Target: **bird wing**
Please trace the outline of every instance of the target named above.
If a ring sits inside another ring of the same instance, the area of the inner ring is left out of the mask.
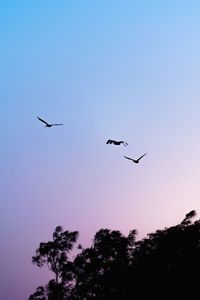
[[[143,154],[140,158],[139,156],[138,161],[147,154],[146,152],[145,154]]]
[[[133,159],[126,156],[124,156],[125,158],[130,160],[135,161]]]
[[[106,144],[111,144],[115,141],[109,139]]]
[[[39,117],[37,115],[37,117],[39,120],[47,125],[50,125],[48,123]]]
[[[63,126],[63,124],[61,123],[57,124],[51,124],[51,126],[61,126],[59,125]]]

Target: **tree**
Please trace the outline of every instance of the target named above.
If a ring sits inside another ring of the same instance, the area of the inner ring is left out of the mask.
[[[141,240],[136,242],[136,231],[132,230],[127,237],[123,235],[118,231],[112,231],[108,229],[101,229],[95,234],[92,246],[85,249],[78,247],[81,251],[72,262],[68,259],[68,254],[77,240],[78,232],[63,232],[62,227],[58,226],[53,235],[53,241],[45,243],[41,243],[33,258],[33,262],[40,266],[47,264],[50,270],[54,272],[56,278],[48,282],[45,288],[39,287],[34,294],[30,296],[29,300],[127,300],[149,298],[173,298],[178,294],[178,300],[183,293],[191,297],[198,295],[199,281],[197,274],[200,268],[200,220],[193,221],[193,219],[197,213],[193,210],[188,213],[180,224],[151,233]]]
[[[67,231],[63,231],[62,226],[57,226],[53,234],[53,240],[45,243],[40,243],[39,247],[36,251],[36,255],[32,257],[32,262],[38,266],[41,267],[46,264],[51,271],[55,274],[55,280],[51,280],[45,289],[48,295],[48,299],[54,299],[58,300],[61,299],[63,300],[70,291],[73,284],[74,279],[73,270],[73,263],[69,259],[68,254],[72,249],[78,237],[78,231],[71,232]]]
[[[99,300],[114,299],[125,299],[126,291],[124,287],[126,283],[126,275],[129,263],[129,249],[133,244],[135,239],[136,231],[132,231],[128,237],[123,236],[119,231],[111,231],[107,229],[100,229],[95,236],[91,248],[84,249],[74,260],[74,265],[76,284],[72,295],[73,295],[72,299],[84,299],[88,300],[93,299]]]
[[[163,229],[150,234],[145,238],[140,241],[136,242],[135,246],[132,252],[132,256],[128,279],[129,283],[129,299],[131,299],[137,290],[140,291],[140,296],[144,297],[148,291],[148,296],[160,296],[160,290],[164,291],[165,297],[169,296],[170,297],[175,293],[179,293],[179,297],[182,290],[185,293],[191,294],[193,290],[198,288],[198,278],[196,274],[200,267],[200,220],[193,222],[192,220],[196,213],[195,211],[190,211],[185,217],[181,223],[175,226]],[[133,290],[133,283],[137,288]]]
[[[29,298],[29,300],[45,300],[47,299],[46,296],[45,288],[43,286],[39,286],[36,290],[34,294],[32,294]]]

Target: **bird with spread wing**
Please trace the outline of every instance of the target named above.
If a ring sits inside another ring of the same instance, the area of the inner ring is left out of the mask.
[[[143,154],[141,157],[140,157],[137,159],[133,159],[126,156],[124,156],[125,158],[130,160],[135,163],[139,163],[140,159],[146,155],[148,153]]]
[[[47,125],[44,127],[60,126],[64,125],[60,123],[58,124],[50,124],[45,121],[39,117],[37,116],[38,119],[45,124]]]
[[[122,145],[126,146],[129,144],[123,141],[119,141],[111,140],[110,139],[105,143],[108,144],[112,144],[117,145],[124,144]]]

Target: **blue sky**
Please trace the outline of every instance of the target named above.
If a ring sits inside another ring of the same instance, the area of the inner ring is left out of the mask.
[[[0,178],[1,186],[0,216],[1,222],[0,235],[2,239],[2,287],[0,291],[0,298],[7,300],[27,299],[37,286],[45,283],[51,276],[31,264],[31,258],[40,242],[49,240],[56,225],[61,225],[67,230],[80,230],[80,242],[88,246],[96,230],[103,228],[117,229],[126,234],[132,229],[138,229],[140,238],[153,230],[178,223],[192,209],[200,210],[199,195],[200,144],[199,139],[200,91],[199,87],[200,53],[199,21],[200,1],[113,1],[1,1],[0,10],[1,55],[0,82],[1,116]],[[37,115],[51,122],[63,122],[64,127],[46,129],[37,119]],[[105,145],[108,138],[124,140],[129,143],[128,148]],[[137,157],[147,152],[147,156],[136,166],[124,159],[123,155]]]

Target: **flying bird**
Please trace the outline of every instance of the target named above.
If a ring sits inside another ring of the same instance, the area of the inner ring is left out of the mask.
[[[126,146],[129,144],[123,141],[119,141],[111,140],[110,139],[105,143],[108,144],[112,144],[117,145],[124,144],[122,145]]]
[[[58,126],[62,126],[64,124],[59,123],[61,124],[50,124],[45,121],[39,117],[37,116],[38,119],[42,122],[46,124],[45,128],[46,127]]]
[[[135,163],[139,163],[140,159],[146,155],[147,153],[143,154],[142,156],[135,160],[135,159],[130,158],[126,156],[124,156],[125,158],[130,160]]]

